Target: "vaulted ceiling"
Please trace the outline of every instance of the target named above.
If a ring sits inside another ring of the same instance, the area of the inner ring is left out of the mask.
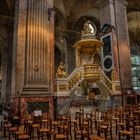
[[[1,47],[3,46],[7,46],[7,44],[6,44],[9,39],[9,38],[13,38],[13,36],[10,36],[7,34],[13,32],[14,26],[14,17],[15,1],[17,0],[0,0],[0,29],[1,27],[0,32],[0,53],[2,49]]]
[[[15,0],[1,0],[0,3],[0,18],[1,22],[3,19],[4,21],[8,19],[11,19],[12,18],[13,20],[14,14]]]
[[[133,42],[133,44],[137,43],[137,46],[138,44],[140,48],[140,36],[139,38],[140,34],[140,1],[138,0],[128,0],[128,9],[127,7],[128,15],[128,22],[129,34],[131,42]],[[134,47],[132,44],[131,47]]]
[[[59,28],[67,30],[75,30],[75,25],[78,24],[80,18],[83,17],[82,21],[83,19],[84,21],[84,17],[94,17],[93,20],[96,20],[94,21],[99,22],[99,13],[98,8],[96,2],[99,0],[54,0],[54,7],[56,11],[56,28]],[[130,33],[135,34],[136,29],[138,34],[139,33],[140,27],[140,4],[139,0],[128,0],[127,13],[128,11],[128,24],[130,32]],[[16,0],[0,0],[0,24],[5,24],[11,26],[13,26],[14,20],[14,14],[15,4]]]
[[[92,18],[96,24],[97,26],[99,23],[99,12],[97,2],[99,0],[54,0],[54,5],[56,12],[56,28],[58,28],[60,29],[56,31],[65,30],[69,31],[74,30],[74,31],[79,30],[77,29],[75,30],[75,26],[77,26],[81,29],[81,25],[79,24],[83,24],[84,20],[86,20],[85,16],[86,17]],[[140,33],[140,1],[138,0],[127,0],[127,8],[128,22],[128,26],[130,34],[130,37],[134,40],[136,40],[140,42],[140,37],[139,39]],[[57,36],[56,37],[57,39]]]

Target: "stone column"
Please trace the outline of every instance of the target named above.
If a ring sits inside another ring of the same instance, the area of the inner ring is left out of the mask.
[[[99,0],[99,4],[98,2],[100,10],[100,22],[101,28],[104,24],[108,24],[111,25],[115,27],[115,17],[114,13],[115,15],[114,10],[114,0]]]
[[[0,84],[1,92],[1,102],[6,103],[10,102],[11,94],[11,69],[12,65],[11,67],[12,59],[11,61],[12,57],[12,40],[13,42],[12,33],[13,35],[12,29],[7,26],[4,25],[6,22],[3,25],[1,22],[0,27],[1,32],[0,36],[0,40],[1,54],[1,73],[0,82],[1,86]]]
[[[126,89],[131,88],[131,60],[129,42],[128,29],[127,22],[126,5],[126,4],[125,0],[100,0],[100,20],[101,28],[104,24],[108,24],[116,28],[114,30],[115,39],[112,47],[115,48],[117,47],[117,49],[115,49],[117,52],[118,65],[119,69],[119,73],[122,89]]]
[[[53,27],[54,19],[52,13],[50,14],[48,9],[52,8],[54,3],[50,0],[19,0],[18,7],[18,18],[15,19],[17,24],[15,27],[14,46],[15,50],[13,56],[13,64],[14,68],[13,75],[13,94],[17,93],[18,91],[23,93],[21,94],[26,95],[33,95],[37,94],[38,95],[42,94],[49,95],[52,93],[53,83],[53,69],[54,65],[53,61],[54,53],[53,47],[54,47],[53,43],[54,35]]]
[[[127,19],[126,8],[127,4],[125,0],[116,0],[118,1],[114,1],[115,11],[116,27],[117,42],[119,57],[120,72],[121,80],[120,78],[122,85],[122,89],[125,90],[130,89],[132,85],[132,81],[131,66],[131,57],[129,40],[128,27]]]
[[[8,61],[6,60],[8,60],[7,49],[8,45],[7,41],[3,40],[0,39],[1,54],[1,60],[2,70],[1,68],[2,72],[2,76],[1,87],[1,101],[2,103],[6,103],[6,100],[8,103],[7,96],[7,89],[6,91],[7,85],[6,87],[7,83],[7,76],[8,66],[7,68],[8,64],[7,66]]]
[[[50,75],[49,80],[50,78],[49,82],[50,80],[49,85],[51,93],[54,93],[54,21],[55,11],[52,7],[52,6],[48,8],[48,14],[49,18],[48,16],[49,23],[49,27],[50,39],[49,50],[49,54],[48,52],[50,63],[49,61],[50,69]]]
[[[115,70],[117,75],[119,75],[119,71],[118,56],[118,50],[117,46],[116,33],[116,29],[112,27],[115,27],[116,26],[115,23],[115,16],[114,5],[114,1],[112,0],[101,0],[99,1],[100,7],[100,22],[101,28],[102,28],[104,24],[109,24],[111,27],[111,29],[109,33],[111,33],[111,37],[112,43],[111,41],[112,47],[111,45],[112,54],[111,56],[113,60],[113,64],[112,71],[113,69]],[[103,4],[100,4],[101,3]]]

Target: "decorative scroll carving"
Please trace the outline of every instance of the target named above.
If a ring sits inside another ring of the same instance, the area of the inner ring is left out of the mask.
[[[67,85],[59,85],[59,91],[67,91]]]

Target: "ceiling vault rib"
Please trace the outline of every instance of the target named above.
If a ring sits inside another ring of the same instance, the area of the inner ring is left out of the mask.
[[[72,28],[73,26],[74,20],[76,16],[76,14],[80,7],[83,1],[84,0],[75,0],[71,9],[69,13],[68,22],[68,28]]]
[[[6,0],[3,1],[3,2],[6,6],[9,14],[10,14],[10,10]]]

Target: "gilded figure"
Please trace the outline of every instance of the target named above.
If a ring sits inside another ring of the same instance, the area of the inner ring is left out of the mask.
[[[65,71],[65,70],[64,66],[62,62],[60,62],[60,64],[57,69],[57,72],[56,77],[59,78],[65,78],[67,75]]]
[[[118,79],[117,72],[114,68],[112,71],[112,73],[111,77],[112,81],[114,81]]]
[[[88,21],[86,22],[85,22],[82,32],[82,34],[92,34],[91,30],[92,32],[92,30],[90,26],[89,25],[89,21]]]

